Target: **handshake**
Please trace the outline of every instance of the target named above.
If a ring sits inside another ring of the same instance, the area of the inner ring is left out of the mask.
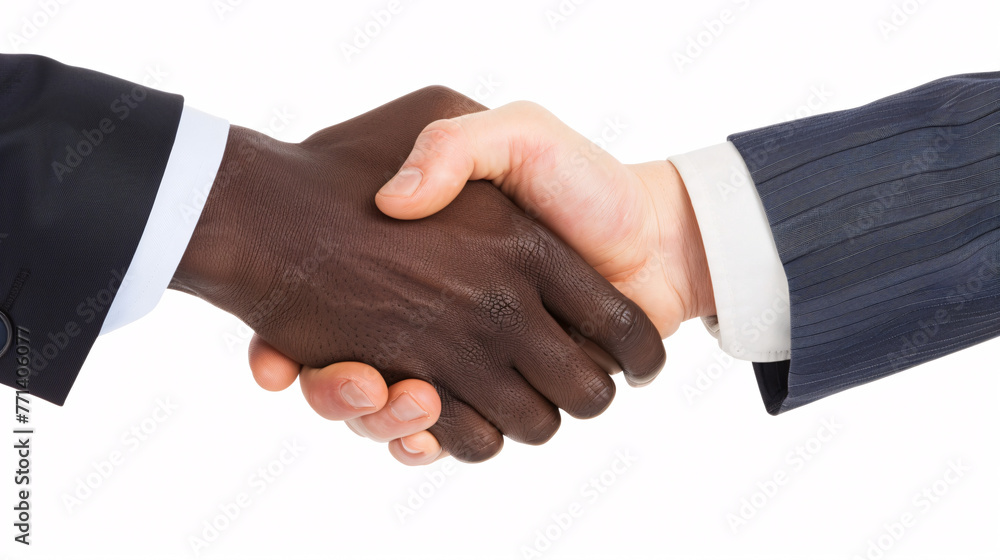
[[[298,377],[307,401],[325,419],[344,420],[359,434],[389,443],[392,454],[404,464],[425,464],[449,454],[463,461],[483,461],[500,452],[504,437],[531,445],[546,442],[560,426],[560,409],[577,418],[595,417],[609,405],[616,391],[609,374],[621,369],[631,386],[648,384],[666,361],[662,340],[687,319],[714,314],[715,306],[706,258],[694,212],[679,174],[668,161],[625,166],[537,105],[521,102],[490,110],[451,90],[433,86],[408,95],[351,120],[320,131],[298,144],[283,143],[248,129],[232,126],[221,165],[197,226],[169,287],[197,296],[242,319],[257,333],[250,346],[250,362],[256,381],[267,390],[284,390]]]

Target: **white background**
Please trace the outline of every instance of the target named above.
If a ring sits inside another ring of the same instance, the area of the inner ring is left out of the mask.
[[[590,422],[567,419],[551,443],[536,448],[513,444],[486,464],[408,468],[396,465],[381,447],[311,413],[296,386],[282,394],[267,394],[254,385],[244,356],[249,336],[236,320],[192,298],[170,292],[151,316],[99,340],[63,409],[35,400],[31,549],[13,542],[13,450],[4,443],[0,558],[183,558],[195,555],[190,541],[242,491],[252,502],[200,554],[220,558],[524,558],[545,530],[556,537],[542,553],[543,558],[855,558],[881,536],[886,558],[996,558],[1000,551],[997,340],[773,418],[763,410],[749,363],[727,361],[696,320],[667,341],[667,368],[654,385],[638,391],[623,385],[610,411]],[[902,0],[645,2],[616,0],[475,2],[399,0],[402,9],[349,61],[342,50],[388,1],[247,0],[219,16],[220,3],[207,0],[66,2],[48,19],[39,0],[4,0],[0,12],[0,51],[37,53],[137,81],[166,72],[158,88],[183,94],[190,105],[287,140],[296,140],[425,85],[443,83],[494,107],[516,99],[537,100],[587,136],[596,137],[615,119],[628,127],[607,149],[627,163],[655,159],[720,142],[730,133],[820,111],[844,109],[950,74],[998,69],[1000,5],[986,0],[907,2],[887,38],[880,29]],[[788,480],[734,531],[730,517],[781,469]],[[305,448],[261,493],[250,477],[279,457],[285,441]],[[734,14],[690,61],[680,69],[674,59],[726,8]],[[936,483],[955,460],[970,468],[962,477],[936,486],[946,494],[925,511],[913,497]],[[68,508],[66,502],[88,478],[101,483],[80,506]],[[122,441],[122,434],[144,422],[153,433],[136,448]],[[897,538],[882,533],[908,511],[916,523]],[[94,468],[118,450],[124,462],[105,478]],[[583,512],[564,530],[552,525],[575,501]],[[813,442],[825,419],[841,425],[831,440]],[[637,458],[622,473],[607,474],[619,452]],[[177,407],[162,423],[150,419],[160,399]],[[608,486],[592,502],[588,480],[603,476]],[[412,491],[428,496],[400,521]],[[806,447],[809,461],[790,460],[788,455]],[[43,21],[33,36],[21,18]]]

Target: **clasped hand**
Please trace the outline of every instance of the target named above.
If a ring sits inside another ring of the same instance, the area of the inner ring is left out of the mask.
[[[611,357],[634,385],[647,383],[661,370],[665,357],[658,329],[639,307],[552,233],[515,206],[489,182],[465,180],[498,178],[471,173],[457,184],[465,189],[449,206],[422,220],[396,220],[380,212],[400,197],[387,190],[376,200],[376,192],[403,165],[394,182],[414,170],[413,158],[434,159],[433,151],[418,152],[429,141],[444,141],[428,124],[483,110],[481,106],[445,88],[428,88],[404,97],[351,120],[323,130],[299,144],[282,143],[250,130],[233,127],[219,173],[191,242],[171,285],[241,317],[258,334],[252,350],[256,378],[266,387],[288,386],[291,380],[270,370],[296,371],[302,363],[302,386],[310,403],[325,417],[340,418],[338,407],[382,414],[381,419],[431,430],[427,442],[464,461],[481,461],[499,452],[504,436],[533,445],[550,439],[560,423],[559,407],[575,417],[591,417],[603,411],[613,398],[615,386],[603,367],[586,353],[587,346]],[[378,416],[360,424],[378,438]],[[372,379],[373,370],[349,365],[356,361],[375,367],[383,380]],[[433,385],[439,400],[427,396],[424,386],[414,379]],[[394,384],[390,410],[380,410],[389,394],[388,384]],[[614,257],[603,264],[603,275],[618,265]]]

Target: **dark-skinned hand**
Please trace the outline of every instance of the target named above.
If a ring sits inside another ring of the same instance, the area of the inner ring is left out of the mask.
[[[431,430],[445,450],[464,462],[485,460],[500,451],[504,436],[533,445],[548,440],[560,425],[559,407],[576,417],[592,417],[603,411],[614,397],[614,382],[564,329],[580,332],[613,357],[633,384],[648,383],[659,371],[666,357],[658,332],[644,313],[548,231],[525,215],[489,183],[473,182],[444,210],[424,220],[399,221],[386,217],[375,206],[375,193],[401,166],[422,129],[430,122],[485,109],[449,89],[435,87],[417,91],[351,120],[320,131],[300,144],[283,143],[248,129],[232,127],[224,158],[201,218],[171,287],[197,296],[242,319],[273,347],[300,363],[315,367],[352,360],[374,366],[389,384],[413,377],[434,384],[442,400],[442,415]]]

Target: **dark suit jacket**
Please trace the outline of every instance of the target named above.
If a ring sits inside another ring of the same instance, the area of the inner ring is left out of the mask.
[[[62,404],[100,330],[117,289],[130,264],[149,215],[174,141],[183,105],[182,97],[156,91],[93,71],[66,66],[41,56],[0,54],[0,317],[0,383],[24,389],[41,398]]]
[[[747,164],[762,201],[788,281],[791,319],[791,360],[754,366],[767,410],[775,414],[985,341],[1000,334],[1000,72],[950,76],[861,107],[741,133],[730,137]]]

